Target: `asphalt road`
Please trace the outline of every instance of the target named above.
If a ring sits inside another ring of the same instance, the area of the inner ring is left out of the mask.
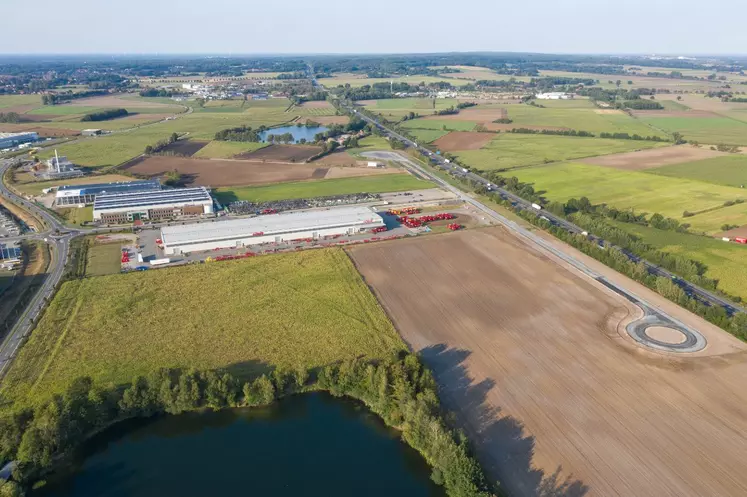
[[[50,247],[51,260],[46,278],[0,346],[0,376],[2,376],[15,355],[20,345],[33,328],[33,324],[38,317],[44,306],[44,301],[52,298],[56,287],[62,277],[69,252],[70,240],[79,233],[69,230],[49,213],[34,204],[19,197],[8,189],[0,180],[0,195],[8,198],[43,221],[47,227],[44,231],[23,237],[17,237],[13,239],[43,239]],[[11,160],[0,161],[0,179],[12,163]]]

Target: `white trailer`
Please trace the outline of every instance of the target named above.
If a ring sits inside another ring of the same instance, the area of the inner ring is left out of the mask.
[[[541,210],[542,208],[541,206],[535,203],[533,203],[532,202],[531,207],[537,210]]]
[[[163,265],[170,263],[170,259],[168,258],[164,258],[160,259],[155,259],[150,261],[150,265],[152,266],[156,266]]]

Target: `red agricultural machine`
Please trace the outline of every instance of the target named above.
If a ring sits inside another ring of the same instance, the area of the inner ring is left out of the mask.
[[[456,231],[461,229],[464,227],[460,224],[456,223],[451,223],[447,225],[447,228],[452,231]]]
[[[421,227],[425,225],[430,222],[444,220],[448,220],[455,219],[456,215],[449,213],[440,213],[438,214],[421,216],[416,218],[414,217],[402,216],[398,217],[398,221],[403,224],[409,228],[414,228]]]
[[[388,231],[386,226],[381,226],[379,227],[374,228],[370,231],[373,233],[380,233]]]
[[[405,215],[411,215],[420,213],[421,209],[417,207],[407,207],[400,209],[388,209],[387,214],[396,216]]]
[[[265,209],[260,212],[261,215],[276,214],[278,210],[274,209]]]

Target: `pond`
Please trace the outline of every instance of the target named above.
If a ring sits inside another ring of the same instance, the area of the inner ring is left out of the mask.
[[[264,131],[259,134],[261,141],[266,142],[269,135],[282,135],[290,132],[293,136],[295,143],[298,143],[301,139],[305,139],[308,142],[313,142],[316,134],[328,131],[329,128],[322,126],[306,127],[308,126],[285,126],[274,128]]]
[[[218,412],[189,413],[121,423],[92,438],[78,451],[68,471],[50,476],[46,485],[31,495],[55,496],[146,497],[172,495],[188,497],[257,495],[265,497],[338,496],[443,497],[443,490],[430,481],[430,468],[419,454],[401,441],[397,432],[386,427],[381,420],[359,403],[317,393],[287,398],[268,408],[226,410]]]

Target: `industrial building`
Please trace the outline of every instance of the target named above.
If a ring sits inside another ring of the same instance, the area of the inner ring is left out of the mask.
[[[97,196],[106,193],[129,193],[133,192],[161,190],[161,183],[156,179],[127,182],[118,182],[72,186],[60,186],[56,192],[55,205],[60,206],[81,206],[93,204]]]
[[[536,95],[536,99],[549,100],[558,100],[573,99],[575,94],[571,94],[563,92],[550,92],[548,93],[540,93]]]
[[[212,250],[220,248],[233,248],[268,243],[277,243],[301,239],[317,239],[337,235],[350,235],[385,225],[383,219],[368,207],[355,206],[335,208],[319,211],[308,211],[267,215],[250,218],[207,223],[165,227],[161,231],[161,237],[166,255]]]
[[[55,156],[46,161],[47,169],[46,171],[41,173],[40,176],[44,179],[50,180],[59,179],[65,179],[85,176],[84,174],[80,169],[76,168],[72,162],[68,160],[66,156],[58,156],[56,149],[55,151]]]
[[[109,224],[121,224],[141,220],[155,220],[175,218],[187,216],[197,216],[213,213],[213,201],[208,190],[204,186],[194,188],[186,188],[117,193],[103,193],[96,196],[93,209],[93,221]]]
[[[38,133],[34,132],[21,132],[17,133],[0,133],[0,149],[2,149],[14,147],[20,144],[38,141],[39,140]]]

